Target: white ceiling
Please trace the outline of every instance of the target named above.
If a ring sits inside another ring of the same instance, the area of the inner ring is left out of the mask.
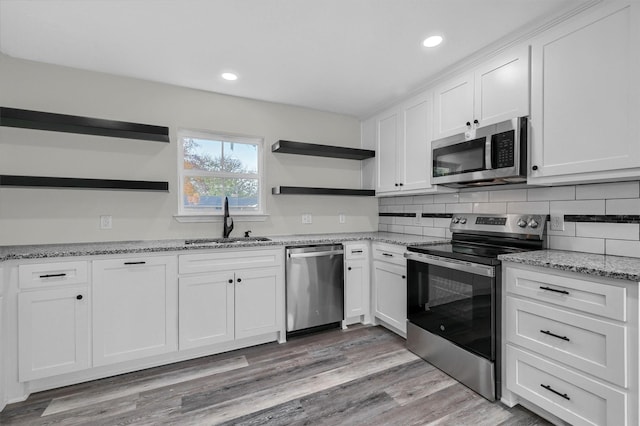
[[[482,48],[499,40],[523,27],[538,25],[550,17],[584,4],[585,0],[84,0],[0,0],[0,51],[14,57],[168,83],[181,86],[365,117],[402,96],[417,90],[436,74]],[[444,44],[434,49],[423,48],[421,41],[435,32],[445,36]],[[235,83],[221,80],[220,72],[235,71],[240,77]]]

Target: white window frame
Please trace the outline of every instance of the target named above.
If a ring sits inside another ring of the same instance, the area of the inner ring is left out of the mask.
[[[258,162],[258,191],[259,209],[255,211],[231,211],[231,217],[239,222],[246,221],[263,221],[267,219],[265,190],[266,184],[264,177],[264,138],[253,136],[237,135],[220,132],[200,130],[178,129],[177,133],[178,181],[178,214],[174,216],[177,221],[182,222],[222,222],[224,212],[211,209],[204,209],[197,211],[186,209],[183,204],[184,180],[186,176],[196,174],[202,176],[214,176],[219,177],[220,173],[202,171],[185,173],[184,164],[184,151],[182,142],[183,138],[195,138],[238,143],[253,144],[257,146]],[[241,174],[234,174],[229,177],[246,177]],[[256,178],[253,174],[249,178]]]

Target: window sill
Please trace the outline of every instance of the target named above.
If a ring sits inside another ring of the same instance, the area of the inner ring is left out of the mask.
[[[223,215],[217,214],[178,214],[173,216],[177,222],[184,223],[196,223],[219,222],[223,222]],[[230,216],[234,222],[264,222],[270,216],[267,214],[257,214],[247,215],[234,214]]]

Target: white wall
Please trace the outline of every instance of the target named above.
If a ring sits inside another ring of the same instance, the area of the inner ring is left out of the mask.
[[[497,187],[490,190],[421,196],[380,198],[380,213],[416,213],[420,219],[417,224],[414,217],[380,217],[379,230],[384,231],[440,237],[450,237],[449,226],[450,218],[420,218],[422,213],[501,213],[608,216],[607,220],[626,220],[622,216],[633,216],[628,219],[630,223],[606,223],[602,217],[594,222],[565,222],[565,231],[548,231],[548,247],[552,249],[586,252],[624,256],[640,257],[640,224],[638,220],[640,213],[640,181],[562,186],[543,188],[501,189]]]
[[[244,230],[251,229],[254,235],[368,231],[377,229],[377,201],[373,197],[271,196],[271,187],[280,185],[360,188],[360,163],[356,161],[270,153],[270,145],[280,139],[354,147],[360,146],[360,121],[354,117],[182,88],[158,83],[19,60],[0,54],[0,106],[169,126],[171,143],[165,143],[0,127],[0,174],[169,181],[170,193],[59,189],[0,188],[0,245],[96,241],[206,237],[217,237],[222,235],[222,223],[185,224],[177,222],[173,217],[177,212],[177,164],[176,130],[181,127],[263,137],[265,141],[266,205],[269,218],[263,223],[236,221],[233,235],[242,235]],[[113,230],[99,230],[99,215],[113,215]],[[301,225],[301,213],[313,213],[313,225]],[[338,224],[338,212],[347,214],[347,224]]]

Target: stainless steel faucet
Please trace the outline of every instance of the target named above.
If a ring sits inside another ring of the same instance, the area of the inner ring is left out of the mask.
[[[225,197],[224,204],[224,215],[223,222],[224,220],[223,229],[223,238],[228,238],[233,229],[233,220],[234,219],[230,218],[229,212],[228,199],[229,198]]]

